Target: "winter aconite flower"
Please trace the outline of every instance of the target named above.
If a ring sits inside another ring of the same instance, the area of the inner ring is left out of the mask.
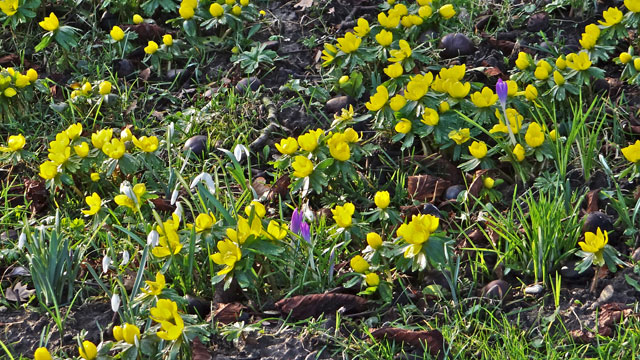
[[[460,145],[464,143],[469,140],[470,136],[470,129],[468,128],[462,128],[464,129],[452,130],[448,135],[448,137],[456,142],[456,144]]]
[[[368,110],[373,111],[377,111],[381,109],[388,102],[389,98],[389,94],[387,88],[383,85],[379,85],[376,89],[376,93],[370,97],[370,101],[365,104]]]
[[[424,245],[428,240],[432,233],[436,231],[439,225],[439,218],[432,215],[414,215],[409,223],[401,225],[396,232],[399,237],[401,237],[409,244],[405,250],[404,255],[405,258],[411,258],[417,255],[422,249]]]
[[[297,141],[299,145],[304,151],[313,152],[317,148],[319,139],[324,132],[322,129],[318,129],[312,130],[304,134],[299,136]]]
[[[518,161],[520,162],[524,160],[525,156],[525,150],[522,146],[521,144],[518,144],[514,147],[513,152],[513,153],[517,160]]]
[[[286,155],[291,155],[296,152],[298,148],[298,144],[295,138],[291,137],[287,137],[289,138],[283,139],[279,142],[281,143],[276,143],[275,145],[278,151],[283,154]]]
[[[627,160],[633,163],[637,163],[640,159],[640,140],[637,140],[635,143],[626,147],[621,149],[622,153]]]
[[[425,124],[430,126],[434,126],[438,125],[439,121],[439,115],[437,111],[433,109],[429,108],[425,108],[422,117],[421,121]]]
[[[171,341],[178,339],[181,336],[184,329],[184,322],[179,313],[178,312],[177,305],[174,301],[167,299],[161,299],[157,301],[156,306],[150,309],[150,318],[161,324],[161,330],[155,332],[157,336],[164,340]]]
[[[388,17],[384,12],[380,12],[378,15],[378,21],[380,25],[387,29],[393,29],[397,27],[400,21],[400,16],[388,14],[390,15]]]
[[[263,218],[266,214],[266,209],[264,205],[258,201],[254,200],[249,204],[249,205],[245,207],[245,213],[248,217],[252,217],[252,213],[259,218]]]
[[[412,50],[409,43],[405,40],[401,40],[400,39],[399,44],[400,49],[396,50],[390,50],[389,52],[391,56],[388,60],[388,61],[393,62],[400,62],[404,60],[412,55]]]
[[[487,153],[487,146],[485,142],[483,141],[477,142],[479,141],[474,141],[468,148],[471,155],[477,159],[481,159],[485,157]]]
[[[393,33],[383,29],[377,35],[376,33],[375,39],[381,46],[386,47],[390,45],[392,43],[393,39]]]
[[[521,70],[524,70],[530,66],[529,56],[524,52],[519,52],[515,63],[517,68]]]
[[[173,45],[173,38],[171,34],[164,34],[162,38],[163,44],[168,47]]]
[[[136,338],[139,342],[140,336],[140,330],[136,325],[132,324],[126,323],[122,329],[123,340],[129,344],[135,344],[136,340]]]
[[[368,273],[365,277],[365,282],[366,282],[368,286],[374,287],[379,285],[380,281],[380,280],[379,276],[375,273],[371,272],[372,273]]]
[[[219,265],[225,265],[225,267],[216,274],[221,275],[226,274],[232,271],[234,267],[236,262],[240,260],[242,253],[238,245],[229,239],[218,241],[217,246],[219,252],[210,255],[211,260],[215,263]]]
[[[640,12],[640,1],[638,0],[624,0],[624,4],[627,9],[628,10],[632,12],[636,13]]]
[[[52,357],[49,352],[45,347],[38,347],[34,353],[34,360],[52,360]]]
[[[148,280],[144,282],[148,285],[148,289],[144,287],[141,291],[149,295],[155,296],[159,296],[162,292],[166,285],[165,277],[161,272],[157,272],[155,277],[155,281]]]
[[[525,98],[530,101],[535,100],[538,96],[538,91],[536,87],[530,84],[525,88]]]
[[[96,359],[97,355],[97,349],[96,345],[89,341],[85,340],[79,348],[79,353],[80,357],[87,360],[91,360]]]
[[[337,47],[342,51],[347,54],[354,52],[358,49],[361,43],[362,39],[350,32],[347,32],[343,38],[337,38]]]
[[[285,223],[280,223],[274,220],[271,220],[268,225],[267,228],[267,234],[272,238],[276,240],[281,240],[285,238],[287,234],[288,230],[288,225],[284,224]]]
[[[13,135],[9,136],[7,143],[8,147],[0,146],[0,152],[15,152],[23,149],[26,143],[26,139],[25,138],[22,134],[17,134],[19,135]]]
[[[292,165],[294,171],[293,176],[299,178],[304,178],[308,176],[313,172],[314,166],[311,160],[303,156],[296,156]]]
[[[610,27],[620,23],[623,17],[623,13],[616,7],[615,7],[607,9],[603,13],[603,17],[605,21],[598,21],[600,24],[606,27]]]
[[[333,218],[337,225],[342,228],[349,228],[352,224],[352,216],[355,210],[355,206],[351,203],[347,203],[341,206],[337,206],[333,209],[331,211],[333,215]]]
[[[406,118],[401,118],[395,126],[394,128],[396,132],[400,133],[405,134],[410,132],[412,128],[412,124],[411,121]]]
[[[144,20],[143,17],[138,14],[134,14],[132,20],[134,24],[140,24],[145,21]]]
[[[14,15],[18,10],[19,4],[19,0],[0,0],[0,10],[6,15],[10,17]]]
[[[123,157],[126,151],[125,145],[123,141],[114,138],[110,142],[106,142],[102,147],[103,153],[113,159],[117,160]]]
[[[389,107],[394,111],[398,111],[402,109],[406,104],[407,103],[406,98],[401,95],[397,94],[392,98],[390,99],[389,103]]]
[[[374,232],[371,232],[367,234],[366,240],[368,245],[372,248],[376,250],[380,248],[382,245],[382,239],[380,235]]]
[[[357,26],[353,29],[356,35],[361,38],[366,36],[370,31],[370,27],[368,22],[367,20],[363,18],[359,18],[357,21]]]
[[[123,328],[120,326],[114,326],[112,330],[112,332],[113,336],[116,341],[120,341],[124,340],[123,332]]]
[[[438,13],[445,19],[449,19],[455,16],[456,12],[452,4],[446,4],[439,8]]]
[[[331,156],[337,160],[341,161],[345,161],[349,160],[351,155],[350,151],[350,147],[346,141],[329,141],[328,143]]]
[[[598,227],[596,233],[588,232],[585,233],[585,241],[578,243],[582,250],[585,252],[594,254],[594,258],[593,262],[596,266],[600,266],[604,265],[603,250],[608,242],[608,234],[606,230],[604,232]]]
[[[206,231],[210,229],[215,224],[216,220],[215,216],[213,214],[201,213],[196,217],[195,222],[195,229],[196,233],[198,233]]]
[[[355,255],[350,261],[350,265],[354,272],[360,273],[364,273],[368,271],[370,266],[368,262],[360,255]]]
[[[500,97],[493,92],[489,87],[484,87],[481,92],[476,92],[470,95],[472,101],[476,107],[482,108],[489,107],[496,103]],[[506,91],[505,93],[505,99],[506,97]]]
[[[39,174],[43,179],[48,180],[55,178],[58,172],[58,165],[52,161],[46,161],[40,165],[40,170]]]
[[[87,156],[88,156],[90,150],[89,147],[88,143],[84,142],[83,142],[78,145],[73,146],[74,151],[79,157],[83,158]]]
[[[619,54],[619,59],[622,64],[626,64],[630,62],[631,62],[632,58],[631,54],[630,54],[627,52],[623,52]],[[640,5],[640,0],[638,2]]]
[[[114,41],[121,41],[123,38],[124,40],[125,35],[124,31],[118,26],[113,26],[113,27],[110,32],[110,35]]]
[[[153,152],[157,150],[159,144],[159,140],[156,136],[152,136],[148,137],[147,136],[143,136],[139,139],[134,136],[132,140],[135,146],[144,152],[148,153]]]
[[[488,189],[492,189],[495,183],[495,181],[493,178],[486,176],[483,180],[483,186]]]
[[[561,86],[565,83],[565,79],[564,77],[560,72],[556,70],[553,74],[553,78],[556,85]]]
[[[148,41],[148,45],[144,48],[144,52],[147,54],[151,55],[155,53],[158,49],[159,48],[158,44],[154,41]]]
[[[111,93],[112,85],[109,81],[102,81],[99,85],[99,91],[100,95],[107,95]]]
[[[95,148],[102,149],[105,143],[109,142],[112,138],[113,134],[113,130],[111,129],[102,129],[97,132],[92,134],[91,139],[92,143]]]
[[[467,96],[470,90],[471,86],[470,82],[463,83],[459,81],[457,81],[449,85],[447,91],[448,93],[452,98],[461,99]]]
[[[577,71],[583,71],[588,69],[591,67],[592,63],[589,58],[588,52],[581,52],[578,54],[569,54],[567,57],[567,65],[568,67]]]
[[[224,15],[224,8],[219,4],[214,2],[210,7],[209,10],[210,13],[213,17],[218,18]]]
[[[95,215],[100,210],[101,206],[101,200],[100,196],[96,193],[95,192],[90,196],[85,197],[85,201],[89,206],[89,210],[82,210],[82,213],[88,216]]]
[[[544,133],[540,125],[536,122],[532,122],[529,126],[525,135],[525,141],[530,147],[535,148],[541,146],[544,142]]]
[[[402,75],[404,70],[401,63],[394,63],[383,69],[384,73],[388,75],[389,77],[393,79],[398,77]]]
[[[49,16],[50,17],[45,17],[43,21],[39,22],[39,25],[45,30],[51,32],[56,31],[59,27],[59,21],[55,14],[52,11]]]
[[[374,201],[377,207],[381,209],[385,209],[389,206],[390,200],[390,195],[388,191],[377,191],[374,197]]]

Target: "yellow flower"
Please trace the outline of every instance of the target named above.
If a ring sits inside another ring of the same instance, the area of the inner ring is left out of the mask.
[[[546,80],[549,76],[549,71],[544,67],[537,66],[534,72],[534,76],[539,80]]]
[[[150,318],[156,322],[160,323],[162,331],[156,332],[156,335],[162,339],[169,341],[173,341],[180,337],[184,329],[184,322],[177,310],[177,305],[174,301],[166,299],[161,299],[157,301],[156,306],[150,309]]]
[[[299,136],[297,141],[300,147],[304,150],[309,152],[313,152],[317,148],[319,139],[323,132],[322,128],[321,129],[313,130]]]
[[[344,75],[340,77],[338,83],[341,85],[347,83],[350,79],[348,75]]]
[[[59,27],[59,21],[55,14],[52,11],[49,16],[50,17],[45,17],[43,21],[39,22],[39,25],[45,30],[51,32],[57,30]]]
[[[17,12],[19,5],[19,0],[0,0],[0,10],[8,16],[12,16]]]
[[[583,48],[588,50],[594,48],[597,42],[598,38],[596,35],[588,33],[584,33],[583,32],[582,37],[579,41],[580,44]]]
[[[56,147],[49,150],[48,158],[55,163],[55,164],[60,165],[64,164],[69,158],[71,155],[71,149],[70,147],[65,145],[65,146]]]
[[[515,63],[517,68],[521,70],[524,70],[530,66],[529,56],[524,52],[519,52],[518,57]]]
[[[314,171],[314,166],[312,162],[307,158],[303,156],[296,156],[292,166],[294,170],[293,176],[299,178],[304,178],[310,175]]]
[[[57,175],[58,171],[58,165],[52,161],[46,161],[40,165],[40,171],[39,176],[46,180],[53,179]]]
[[[378,14],[378,21],[380,25],[387,29],[392,29],[397,27],[400,21],[400,16],[395,15],[391,15],[391,13],[388,17],[384,12],[382,12]]]
[[[359,18],[357,21],[357,26],[353,29],[356,35],[361,38],[365,36],[370,32],[370,28],[369,24],[367,20],[363,18]]]
[[[351,203],[346,203],[341,206],[337,206],[333,209],[331,211],[333,215],[333,218],[337,225],[342,228],[349,228],[352,224],[352,216],[355,210],[355,206]]]
[[[328,143],[330,152],[333,158],[340,161],[346,161],[350,159],[350,147],[346,141],[333,141]]]
[[[368,286],[374,287],[379,285],[380,281],[380,280],[379,276],[375,273],[371,272],[373,273],[369,273],[365,276],[365,280]]]
[[[73,147],[74,151],[79,157],[83,158],[89,155],[89,147],[88,143],[84,142],[80,143],[80,144]]]
[[[100,176],[99,173],[94,172],[90,174],[90,177],[93,182],[97,182],[100,180]]]
[[[349,109],[345,108],[341,109],[341,113],[340,115],[334,114],[334,118],[336,121],[340,121],[342,122],[352,120],[354,115],[354,110],[352,105],[349,105]]]
[[[633,64],[636,71],[640,71],[640,57],[639,57],[635,59],[634,60]],[[7,90],[9,90],[8,88]]]
[[[412,76],[410,81],[407,83],[407,87],[404,96],[409,100],[417,101],[421,99],[428,92],[429,88],[433,81],[433,76],[430,72],[424,75],[420,75]]]
[[[389,52],[391,56],[388,60],[388,61],[393,62],[400,62],[404,60],[412,55],[412,51],[410,46],[408,42],[404,39],[399,41],[399,45],[400,49],[398,50],[393,49],[389,51]]]
[[[38,347],[34,353],[34,360],[52,360],[52,358],[48,350],[44,347]]]
[[[390,100],[389,104],[390,108],[394,111],[398,111],[402,109],[406,104],[407,102],[405,98],[401,95],[397,94]]]
[[[97,132],[92,134],[91,139],[92,143],[95,148],[102,149],[105,143],[109,142],[112,139],[113,131],[112,129],[102,129]]]
[[[610,27],[620,23],[623,17],[623,13],[616,7],[611,8],[611,6],[609,9],[604,11],[603,13],[603,17],[605,21],[598,21],[600,24],[606,27]]]
[[[243,6],[248,6],[249,4],[249,0],[240,0],[240,4]]]
[[[366,240],[369,246],[374,249],[376,250],[380,248],[381,247],[383,242],[381,236],[375,232],[371,232],[367,234]]]
[[[484,87],[481,92],[475,92],[470,96],[472,101],[477,107],[482,108],[489,107],[496,103],[498,99],[498,95],[493,92],[490,88]]]
[[[262,218],[266,215],[266,209],[264,205],[258,201],[254,200],[249,204],[249,205],[245,207],[245,214],[250,218],[252,211],[257,217]]]
[[[396,78],[402,75],[404,70],[401,63],[394,63],[383,69],[384,73],[388,75],[391,79]]]
[[[621,151],[625,158],[629,161],[633,163],[637,163],[640,159],[640,140],[635,140],[637,141],[633,144],[621,149]]]
[[[331,44],[325,42],[324,46],[324,50],[322,51],[322,55],[321,57],[324,61],[322,65],[324,67],[325,67],[332,63],[338,50],[336,47]]]
[[[530,101],[535,100],[538,96],[538,91],[536,87],[530,84],[525,89],[525,95],[526,99]]]
[[[102,81],[99,85],[99,94],[102,95],[106,95],[111,93],[112,84],[108,81]]]
[[[152,136],[148,137],[147,136],[143,136],[139,139],[134,136],[133,135],[132,140],[132,141],[136,147],[137,147],[143,151],[148,153],[153,152],[158,148],[159,141],[157,137],[156,136]]]
[[[411,131],[412,127],[412,125],[411,121],[405,118],[402,118],[395,126],[395,131],[399,133],[406,134]]]
[[[458,81],[452,83],[447,90],[448,93],[451,97],[460,99],[466,97],[468,94],[470,90],[471,84],[468,82],[464,83],[464,84]]]
[[[26,75],[22,75],[21,73],[16,73],[15,76],[15,86],[18,88],[23,88],[29,85],[30,84],[30,80],[29,79]]]
[[[125,324],[122,330],[122,333],[124,341],[130,344],[135,344],[136,338],[139,342],[140,338],[140,332],[139,328],[135,325],[133,324],[125,323]]]
[[[619,55],[619,59],[622,64],[626,64],[630,62],[632,60],[632,56],[627,52],[623,52]],[[640,1],[637,2],[640,4]]]
[[[249,220],[243,217],[239,217],[237,223],[237,229],[228,228],[226,232],[228,238],[232,241],[239,244],[243,244],[250,236],[259,236],[263,231],[262,223],[260,217],[256,216],[255,215],[249,224]]]
[[[437,111],[431,108],[424,108],[424,113],[422,113],[422,122],[430,126],[437,126],[440,121],[440,116]]]
[[[495,180],[492,178],[487,176],[483,179],[483,183],[484,187],[488,189],[492,189],[495,183]]]
[[[121,326],[114,326],[112,330],[113,335],[115,340],[117,341],[121,341],[124,340],[123,334],[123,330]]]
[[[10,87],[4,90],[3,95],[8,98],[10,98],[16,95],[17,94],[16,90]]]
[[[234,6],[233,6],[232,10],[232,14],[236,15],[237,16],[241,15],[242,9],[240,6],[236,5]]]
[[[352,33],[348,31],[343,38],[337,38],[337,47],[345,53],[348,54],[356,51],[359,47],[361,43],[362,39],[356,36]]]
[[[478,159],[481,159],[485,157],[487,153],[487,146],[485,142],[484,141],[476,142],[478,141],[473,141],[473,143],[468,147],[470,154],[474,157]]]
[[[220,275],[227,274],[233,270],[235,263],[241,259],[242,252],[241,251],[237,244],[228,239],[218,241],[217,246],[219,252],[210,255],[210,259],[215,263],[219,265],[225,265],[225,267],[216,274]]]
[[[389,99],[389,94],[387,88],[383,85],[379,85],[376,89],[376,93],[370,97],[370,101],[365,104],[368,110],[373,111],[377,111],[381,109],[386,104]]]
[[[178,224],[173,224],[173,220],[169,220],[163,223],[163,227],[157,226],[156,231],[161,235],[158,240],[158,245],[152,249],[152,254],[156,257],[160,258],[178,254],[183,246],[179,241],[179,237],[177,230]]]
[[[206,214],[208,213],[201,213],[196,217],[195,222],[195,228],[197,233],[203,232],[209,230],[215,223],[217,221],[215,217],[212,213]]]
[[[369,263],[361,256],[359,255],[355,255],[350,261],[350,265],[354,272],[360,273],[364,273],[368,271],[369,269]]]
[[[140,24],[145,21],[144,20],[139,14],[134,14],[132,20],[134,24]]]
[[[522,124],[523,116],[517,112],[517,110],[509,108],[506,111],[512,132],[516,134],[520,131]],[[494,125],[490,132],[491,134],[499,132],[504,133],[510,132],[503,121],[502,115],[499,110],[496,109],[495,114],[499,120],[499,124]]]
[[[558,71],[556,69],[553,74],[554,82],[557,84],[555,85],[561,86],[565,83],[565,79],[563,75]]]
[[[554,128],[554,130],[550,131],[549,136],[552,141],[556,141],[557,137],[557,132]]]
[[[36,70],[31,68],[27,71],[26,75],[28,78],[30,82],[35,82],[38,78],[38,74]]]
[[[392,43],[393,39],[393,33],[383,29],[377,35],[376,33],[375,39],[378,43],[379,44],[384,47],[387,47]]]
[[[97,349],[96,345],[89,341],[85,340],[83,342],[81,347],[78,348],[80,357],[84,359],[91,360],[95,359],[97,356]]]
[[[577,71],[583,71],[588,69],[591,67],[592,63],[589,58],[589,54],[585,52],[581,52],[578,54],[570,54],[571,56],[567,55],[567,66]]]
[[[444,5],[438,10],[440,15],[445,19],[449,19],[455,16],[456,12],[452,4],[447,4],[445,5]]]
[[[636,13],[640,12],[640,1],[638,0],[624,0],[624,4],[627,9],[628,10],[632,12]]]
[[[81,210],[83,214],[84,214],[88,216],[94,215],[98,213],[101,207],[101,200],[100,196],[96,193],[95,192],[90,196],[85,197],[85,201],[89,206],[89,210]]]
[[[110,36],[111,36],[113,40],[118,41],[122,41],[120,40],[124,39],[125,35],[124,31],[118,26],[113,26],[113,27],[110,32]]]
[[[81,134],[83,128],[81,123],[74,123],[76,124],[71,124],[65,131],[65,132],[67,136],[70,140],[74,140],[78,138]]]
[[[195,9],[188,4],[186,4],[182,2],[180,7],[179,8],[179,13],[182,18],[186,20],[191,19],[195,14]]]
[[[466,128],[462,128],[464,129],[452,130],[448,135],[448,137],[456,142],[456,144],[460,145],[464,143],[469,140],[470,136],[470,129]]]
[[[0,147],[0,152],[15,152],[23,149],[26,143],[26,139],[25,138],[22,134],[17,134],[19,135],[13,135],[9,136],[7,143],[8,147]]]
[[[281,139],[280,143],[276,143],[275,145],[278,151],[283,154],[287,155],[291,155],[296,152],[298,148],[298,144],[295,138],[291,137],[289,137],[285,139]]]
[[[214,3],[210,5],[209,11],[212,16],[217,18],[221,17],[224,13],[224,8],[219,4],[214,2]]]
[[[148,41],[148,45],[144,48],[144,51],[145,53],[150,55],[155,53],[158,49],[159,48],[158,44],[154,41]]]
[[[260,10],[259,14],[262,16],[265,16],[266,15],[266,11],[264,10]]]
[[[583,251],[589,253],[594,253],[594,258],[593,263],[597,266],[601,266],[605,264],[603,257],[603,250],[608,242],[608,234],[606,230],[603,232],[598,226],[597,233],[587,232],[585,234],[585,241],[578,243]]]
[[[403,16],[408,14],[408,10],[406,6],[404,4],[398,3],[393,8],[389,10],[389,14],[392,15],[399,16]]]
[[[433,10],[431,6],[427,5],[422,5],[418,10],[418,15],[423,18],[427,18],[429,17],[433,14]]]
[[[521,144],[518,144],[514,147],[513,152],[518,162],[519,161],[520,162],[524,160],[525,156],[525,150],[522,146]]]
[[[103,145],[102,149],[103,153],[113,159],[119,159],[123,157],[126,151],[126,148],[124,142],[118,139],[113,139],[109,142],[107,142]]]
[[[525,141],[530,147],[535,148],[541,146],[544,142],[544,133],[540,125],[536,122],[532,122],[529,126],[525,135]]]
[[[148,280],[144,282],[150,287],[148,289],[144,288],[140,291],[149,295],[155,296],[159,296],[162,292],[166,285],[165,277],[161,272],[157,272],[155,277],[155,281]]]
[[[401,225],[396,232],[398,236],[403,238],[409,245],[405,250],[404,255],[405,258],[411,258],[415,256],[420,252],[432,233],[436,231],[439,225],[439,218],[432,215],[414,215],[409,223]]]
[[[377,191],[374,197],[374,201],[377,207],[381,209],[385,209],[389,206],[390,200],[390,195],[388,191]]]
[[[440,113],[444,113],[450,110],[450,106],[448,102],[446,101],[444,101],[440,103],[438,108]]]
[[[288,225],[283,223],[279,223],[275,220],[271,220],[268,225],[267,230],[267,234],[272,238],[276,240],[281,240],[285,238],[287,234],[288,229]]]

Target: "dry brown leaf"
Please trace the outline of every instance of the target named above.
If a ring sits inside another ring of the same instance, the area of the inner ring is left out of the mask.
[[[416,175],[414,176],[409,176],[408,181],[408,191],[410,196],[414,199],[420,201],[431,201],[441,196],[450,185],[450,182],[435,176],[429,175]]]
[[[239,320],[241,313],[247,308],[239,302],[232,302],[234,303],[221,304],[217,304],[217,310],[214,311],[213,319],[218,322],[225,324],[233,323]]]
[[[301,0],[296,4],[293,6],[296,7],[300,8],[300,10],[305,10],[310,7],[313,6],[313,0]]]
[[[192,354],[191,355],[192,360],[211,360],[212,358],[211,354],[209,352],[206,347],[202,344],[198,337],[195,337],[191,345]]]
[[[312,317],[316,317],[324,313],[334,313],[341,308],[344,308],[346,312],[361,312],[366,308],[367,300],[359,296],[347,294],[330,293],[324,294],[314,294],[297,296],[290,298],[280,300],[275,305],[277,309],[281,312],[283,316],[289,316],[293,319],[300,320]]]
[[[439,330],[421,331],[417,331],[395,328],[382,328],[371,332],[371,335],[377,340],[382,340],[386,339],[391,341],[402,342],[417,347],[426,347],[426,349],[431,355],[436,356],[439,354],[442,356],[441,352],[443,348],[444,342],[443,336]]]

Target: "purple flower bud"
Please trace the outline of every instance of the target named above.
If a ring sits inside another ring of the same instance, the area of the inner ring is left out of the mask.
[[[306,222],[302,222],[300,226],[300,230],[301,234],[300,234],[305,241],[311,245],[311,241],[310,226]]]
[[[293,214],[292,213],[290,228],[293,233],[300,235],[301,225],[303,221],[303,216],[301,212],[299,212],[297,208],[295,208]]]
[[[508,94],[508,84],[501,79],[498,79],[496,86],[496,92],[499,98],[499,100],[503,109],[507,106],[506,105]]]

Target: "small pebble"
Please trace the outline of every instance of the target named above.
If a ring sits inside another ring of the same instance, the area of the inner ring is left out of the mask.
[[[539,284],[534,284],[536,285],[529,286],[524,289],[524,293],[528,295],[537,295],[541,294],[543,290],[543,286]]]

